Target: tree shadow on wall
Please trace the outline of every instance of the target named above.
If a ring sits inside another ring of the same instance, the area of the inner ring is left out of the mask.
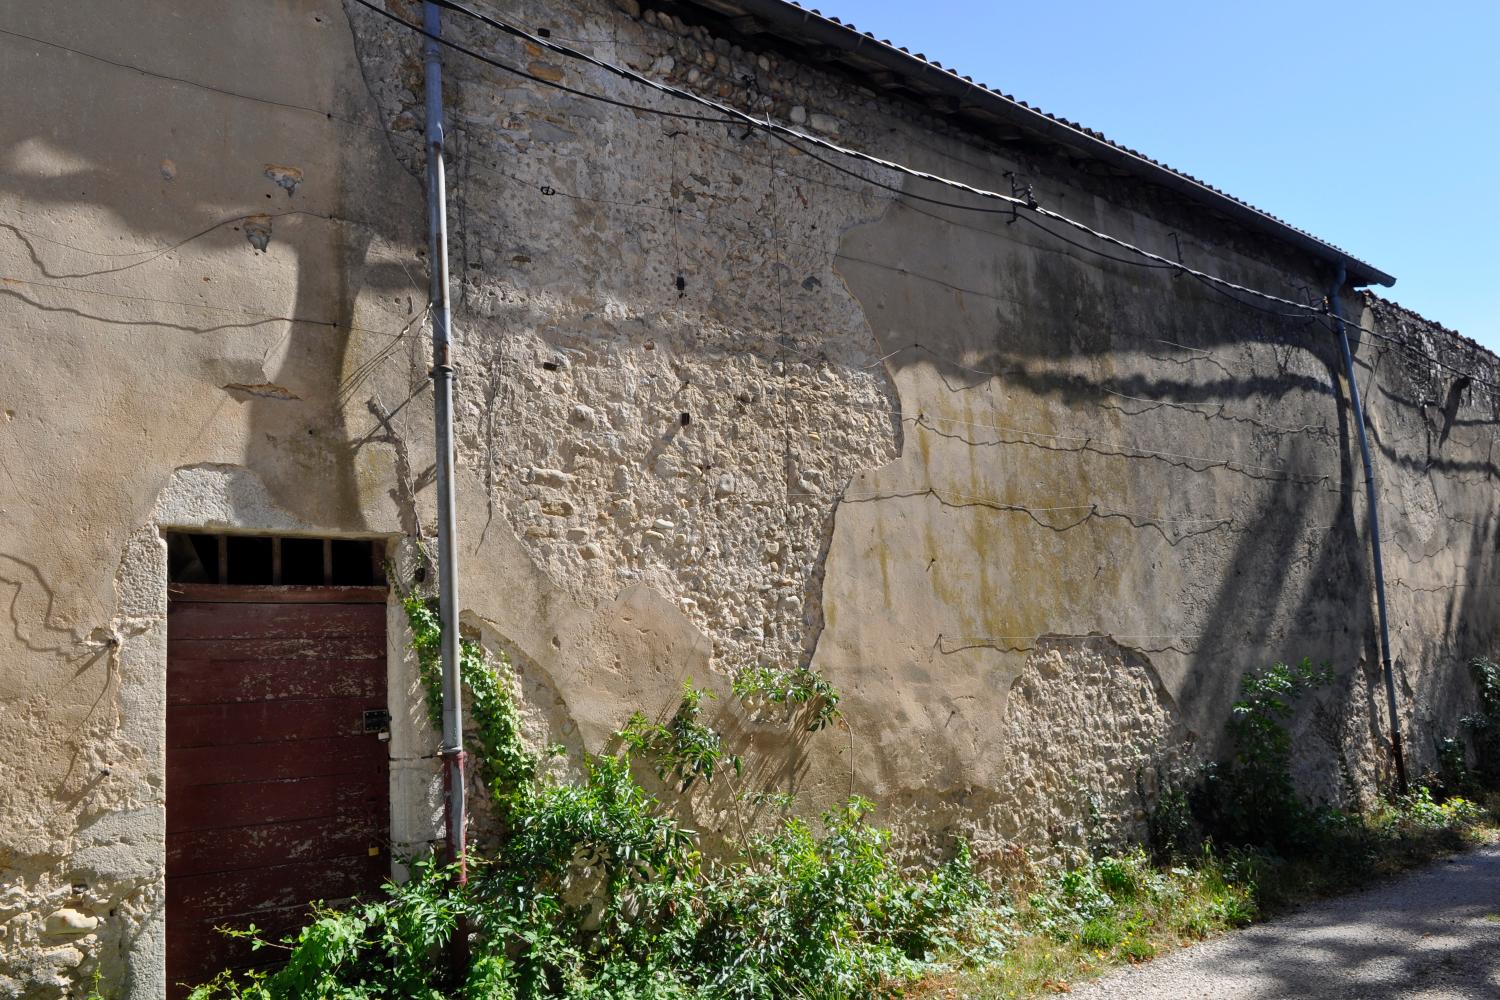
[[[214,397],[243,410],[244,450],[238,461],[260,474],[278,503],[310,523],[358,528],[359,493],[350,441],[364,429],[346,426],[340,378],[356,357],[374,350],[402,326],[393,314],[389,331],[353,331],[355,299],[368,290],[387,295],[411,286],[406,268],[370,256],[372,243],[420,240],[421,190],[394,159],[378,133],[339,121],[379,120],[351,62],[336,81],[317,88],[333,106],[308,112],[275,101],[284,89],[262,76],[232,72],[229,62],[211,79],[162,80],[176,47],[163,43],[141,62],[145,72],[42,46],[47,65],[68,68],[72,85],[48,96],[75,106],[68,115],[14,108],[6,115],[7,192],[27,210],[24,224],[5,224],[0,239],[24,261],[18,282],[0,292],[29,313],[47,313],[117,344],[132,331],[151,342],[161,361],[150,380],[128,385],[142,410],[200,422],[191,442],[209,440],[228,412]],[[242,31],[227,26],[221,37],[239,39],[246,64],[279,65],[275,35],[247,8]],[[98,36],[68,19],[49,25],[46,37],[89,40]],[[139,480],[139,473],[125,483],[148,494],[129,498],[139,510],[161,482]],[[205,458],[190,451],[162,458],[176,466]],[[294,176],[266,161],[300,157]],[[119,404],[95,416],[101,426],[120,420]],[[75,44],[102,57],[119,58],[92,40]],[[388,213],[371,220],[366,209],[383,201]],[[77,217],[96,220],[88,230],[66,224]],[[295,253],[290,275],[275,263]],[[100,228],[125,240],[96,238]],[[269,48],[257,61],[255,39]],[[276,293],[294,285],[289,303]]]
[[[1268,315],[1168,270],[1147,271],[1069,250],[1044,235],[1007,231],[1003,218],[981,225],[951,213],[903,205],[846,237],[849,259],[840,266],[875,329],[880,351],[900,386],[929,384],[904,376],[920,369],[937,376],[938,393],[962,394],[990,384],[1015,408],[1014,399],[1056,402],[1064,415],[1079,414],[1078,430],[1046,424],[1047,433],[998,433],[1023,462],[1027,453],[1086,452],[1200,474],[1214,468],[1224,483],[1241,482],[1264,497],[1248,515],[1235,503],[1236,539],[1223,557],[1214,552],[1210,578],[1198,581],[1202,609],[1177,693],[1184,715],[1196,729],[1217,730],[1245,669],[1309,655],[1347,669],[1379,659],[1359,461],[1337,342],[1324,321]],[[1207,423],[1208,459],[1190,459],[1187,445],[1166,443],[1153,453],[1097,437],[1098,414],[1117,424],[1164,407],[1191,409]],[[1270,471],[1258,453],[1299,447],[1291,433],[1324,435],[1338,450],[1338,466],[1304,474],[1301,451],[1290,452],[1286,474]],[[942,424],[922,411],[942,401],[909,398],[905,418]],[[868,263],[884,254],[902,260],[901,280]],[[1221,502],[1236,499],[1226,488],[1210,486]],[[1115,358],[1133,359],[1123,373]],[[968,411],[966,398],[953,406]]]

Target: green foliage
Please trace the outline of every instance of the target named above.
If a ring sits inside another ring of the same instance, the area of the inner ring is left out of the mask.
[[[1201,842],[1188,790],[1180,784],[1164,784],[1152,808],[1147,811],[1147,840],[1153,860],[1158,864],[1165,865],[1190,857]]]
[[[1309,811],[1296,792],[1291,772],[1292,743],[1288,725],[1299,697],[1330,682],[1332,674],[1329,664],[1314,665],[1307,657],[1294,666],[1283,663],[1247,674],[1241,681],[1241,696],[1232,707],[1228,728],[1234,750],[1229,760],[1208,765],[1195,795],[1196,812],[1210,834],[1226,843],[1295,847],[1306,829]]]
[[[681,783],[679,791],[686,792],[699,777],[709,784],[726,756],[721,735],[701,721],[703,700],[715,698],[712,692],[696,687],[690,679],[684,682],[682,699],[676,712],[666,724],[653,723],[640,712],[634,714],[619,735],[629,753],[650,758],[654,761],[659,777],[666,781],[669,774]],[[728,760],[737,773],[743,768],[739,756],[729,755]]]
[[[90,977],[88,987],[88,993],[84,995],[83,1000],[106,1000],[102,990],[102,971],[96,967]]]
[[[1394,820],[1416,825],[1429,830],[1441,830],[1476,822],[1483,818],[1484,810],[1470,800],[1457,796],[1451,796],[1439,803],[1434,798],[1430,789],[1419,785],[1408,794],[1394,800]]]
[[[460,673],[469,692],[468,712],[475,729],[467,737],[503,820],[524,805],[518,800],[530,793],[539,769],[538,759],[522,743],[520,718],[510,691],[512,680],[508,662],[502,654],[498,663],[493,662],[478,641],[460,639]],[[441,624],[436,601],[408,595],[403,601],[418,662],[418,672],[425,691],[429,718],[436,729],[442,725]]]
[[[746,702],[762,701],[788,707],[810,732],[821,730],[841,717],[837,707],[842,695],[822,674],[805,666],[790,669],[762,666],[741,671],[733,680],[734,694]]]
[[[1314,666],[1310,658],[1305,658],[1295,666],[1279,663],[1266,670],[1248,673],[1241,681],[1241,698],[1232,705],[1229,729],[1236,743],[1235,760],[1243,766],[1256,768],[1268,773],[1289,771],[1292,740],[1286,726],[1298,698],[1306,692],[1327,684],[1332,678],[1331,666],[1327,663]]]
[[[999,946],[989,927],[994,916],[985,912],[988,894],[973,871],[966,844],[961,846],[955,859],[924,877],[905,876],[887,854],[889,834],[865,822],[870,803],[854,798],[844,808],[824,813],[822,836],[800,819],[790,819],[772,835],[761,837],[747,855],[761,860],[756,864],[717,867],[703,883],[703,919],[692,951],[706,975],[702,981],[718,995],[743,999],[802,993],[812,996],[867,996],[884,982],[907,980],[921,973],[943,952],[975,957]]]
[[[1478,697],[1478,710],[1460,721],[1469,732],[1474,745],[1476,762],[1475,776],[1482,787],[1493,790],[1500,789],[1500,664],[1481,657],[1471,661],[1470,666]]]
[[[295,1000],[314,997],[353,1000],[398,997],[414,1000],[441,1000],[445,996],[434,984],[435,957],[452,937],[462,908],[455,895],[451,872],[429,862],[418,865],[413,878],[401,885],[387,884],[385,899],[355,905],[345,910],[315,909],[313,921],[282,943],[264,942],[257,927],[225,931],[232,936],[248,939],[259,949],[281,947],[287,951],[286,963],[273,973],[252,972],[237,976],[227,972],[193,991],[191,1000],[225,996],[250,1000]]]
[[[588,757],[580,779],[548,777],[524,745],[507,664],[467,640],[461,650],[475,731],[469,741],[505,825],[499,848],[482,856],[471,852],[466,886],[433,862],[419,863],[407,884],[386,886],[386,896],[338,911],[318,909],[312,922],[284,942],[265,942],[255,928],[230,932],[263,946],[287,948],[287,963],[269,974],[224,975],[197,990],[194,998],[363,1000],[368,997],[607,1000],[774,1000],[791,995],[828,998],[872,997],[946,965],[1000,954],[1000,908],[975,872],[967,844],[960,843],[952,860],[927,871],[903,871],[889,854],[889,833],[868,822],[872,804],[857,798],[823,816],[820,828],[794,817],[744,839],[734,857],[710,861],[699,854],[696,835],[633,778],[632,760],[646,760],[682,791],[739,764],[702,716],[709,692],[687,683],[677,711],[662,725],[636,714],[618,735],[623,752]],[[735,691],[798,706],[812,730],[836,718],[837,693],[816,673],[799,671],[743,681]],[[405,605],[432,718],[439,720],[441,634],[433,604],[409,597]],[[461,927],[466,935],[467,965],[456,974],[441,955]]]
[[[1475,680],[1479,701],[1478,719],[1484,720],[1482,724],[1494,725],[1500,722],[1500,665],[1481,656],[1472,660],[1470,666]]]
[[[266,941],[255,927],[227,931],[260,947],[285,949],[286,963],[270,972],[225,973],[194,991],[193,1000],[370,1000],[384,996],[424,1000],[858,1000],[892,995],[924,975],[962,969],[1011,970],[1054,989],[1059,968],[1089,968],[1092,961],[1147,961],[1163,944],[1248,923],[1267,905],[1305,893],[1318,876],[1374,871],[1386,860],[1449,844],[1484,813],[1458,796],[1439,803],[1422,788],[1370,818],[1307,808],[1296,799],[1290,776],[1291,742],[1286,727],[1298,696],[1326,681],[1327,667],[1279,665],[1245,678],[1230,727],[1236,749],[1196,795],[1168,787],[1151,822],[1153,849],[1189,865],[1162,870],[1140,850],[1057,871],[1030,886],[1017,910],[978,876],[968,843],[958,842],[952,860],[925,870],[903,869],[890,854],[890,833],[869,822],[874,805],[856,796],[815,823],[788,816],[758,831],[743,831],[737,849],[721,859],[700,854],[697,835],[635,780],[634,762],[649,763],[679,793],[741,768],[703,716],[710,693],[688,682],[675,713],[663,724],[635,715],[618,735],[619,752],[587,757],[577,778],[549,776],[524,744],[508,664],[466,640],[461,655],[475,729],[470,742],[504,827],[499,847],[488,854],[470,853],[467,885],[432,860],[417,861],[409,881],[340,911],[318,907],[306,927],[280,942]],[[838,693],[812,671],[761,671],[735,680],[741,698],[793,705],[811,730],[837,719]],[[431,709],[440,697],[438,620],[432,604],[412,598],[405,604]],[[1238,836],[1222,854],[1197,837],[1188,805],[1205,803],[1208,820]],[[791,804],[785,793],[739,791],[730,800]],[[1317,863],[1288,860],[1272,850],[1289,844]],[[447,959],[459,935],[467,947],[461,968]]]
[[[1100,859],[1047,877],[1030,896],[1021,923],[1030,932],[1044,935],[1057,943],[1072,944],[1094,953],[1111,953],[1123,961],[1143,961],[1155,955],[1154,937],[1169,935],[1200,937],[1249,922],[1257,912],[1251,887],[1232,878],[1212,852],[1200,852],[1197,868],[1174,867],[1166,870],[1155,868],[1143,850]]]
[[[1438,763],[1437,781],[1444,796],[1454,795],[1471,790],[1474,785],[1474,778],[1468,766],[1467,754],[1464,742],[1451,736],[1445,736],[1434,739],[1434,748]]]
[[[1071,992],[1071,982],[1114,963],[1146,961],[1163,948],[1247,924],[1265,913],[1351,887],[1462,847],[1474,829],[1494,819],[1476,804],[1455,794],[1440,802],[1423,786],[1365,815],[1308,806],[1297,798],[1291,775],[1292,741],[1288,727],[1300,697],[1328,681],[1329,669],[1306,660],[1295,666],[1281,664],[1245,677],[1228,727],[1234,748],[1229,758],[1204,769],[1197,783],[1186,787],[1164,780],[1148,818],[1150,851],[1096,858],[1082,866],[1019,878],[1027,886],[1004,959],[957,979],[954,993],[982,1000],[1041,992]],[[1480,687],[1492,683],[1490,700],[1482,696],[1480,717],[1491,706],[1500,730],[1500,667],[1475,667]],[[1491,722],[1477,717],[1471,728],[1485,729]],[[1147,799],[1144,773],[1139,792]]]

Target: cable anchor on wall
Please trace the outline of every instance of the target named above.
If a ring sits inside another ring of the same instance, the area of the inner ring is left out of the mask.
[[[1183,258],[1179,235],[1175,231],[1168,234],[1173,241],[1175,249],[1175,258],[1179,268],[1173,272],[1174,279],[1181,277],[1186,267]]]
[[[1012,198],[1022,200],[1028,208],[1035,209],[1039,206],[1031,184],[1022,184],[1018,175],[1013,171],[1005,171],[1003,175],[1009,180]],[[1012,200],[1010,215],[1006,225],[1014,224],[1018,217],[1017,202]]]

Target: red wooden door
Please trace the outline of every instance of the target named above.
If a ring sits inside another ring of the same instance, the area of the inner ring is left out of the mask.
[[[169,593],[167,697],[167,974],[173,998],[227,967],[243,967],[276,958],[214,932],[217,925],[241,927],[253,923],[273,939],[305,922],[310,901],[338,902],[378,888],[389,872],[388,754],[375,713],[386,707],[386,591],[375,587],[255,587],[173,584]]]

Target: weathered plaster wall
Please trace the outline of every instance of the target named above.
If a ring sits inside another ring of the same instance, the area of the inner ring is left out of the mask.
[[[386,153],[382,133],[342,122],[374,119],[342,9],[327,3],[242,4],[89,3],[42,6],[0,2],[0,53],[7,107],[0,130],[0,329],[4,330],[0,587],[7,618],[0,649],[0,995],[56,996],[100,967],[112,996],[162,996],[165,558],[157,529],[175,525],[299,531],[400,532],[403,528],[385,491],[393,486],[394,457],[367,408],[366,361],[410,346],[396,336],[420,308],[420,188]],[[393,409],[404,395],[405,372],[377,390]]]
[[[860,183],[757,133],[606,108],[450,55],[452,246],[458,308],[460,533],[466,622],[517,665],[529,729],[538,741],[597,750],[632,710],[668,711],[685,677],[718,686],[746,665],[811,662],[844,691],[845,726],[807,738],[720,699],[717,722],[751,752],[756,785],[800,792],[809,811],[857,791],[875,798],[912,849],[939,851],[959,828],[990,850],[1015,840],[1040,849],[1133,832],[1156,780],[1212,748],[1244,670],[1304,654],[1336,663],[1340,681],[1302,721],[1304,787],[1330,799],[1371,794],[1386,759],[1360,473],[1334,341],[1324,327],[1244,309],[1188,279],[1098,259],[1005,217],[938,208]],[[425,332],[420,67],[415,41],[357,7],[328,0],[217,1],[193,15],[152,0],[46,9],[0,0],[0,26],[150,72],[146,74],[9,34],[0,38],[7,112],[0,130],[0,328],[6,332],[0,447],[0,578],[10,626],[0,630],[0,995],[57,996],[97,966],[123,996],[161,995],[165,526],[417,537],[432,530]],[[1495,380],[1497,359],[1388,303],[1350,299],[1350,312],[1398,344],[1361,334],[1357,348],[1379,456],[1402,707],[1420,760],[1470,697],[1461,664],[1494,642],[1494,395],[1409,358],[1402,342]],[[1032,149],[993,149],[847,81],[607,0],[523,1],[503,13],[618,61],[882,154],[995,187],[1016,170],[1048,206],[1158,250],[1245,283],[1295,296],[1326,281],[1310,262],[1229,230],[1176,203]],[[414,847],[434,835],[437,788],[410,667],[393,639],[393,839]],[[649,105],[663,100],[450,16],[454,36],[540,76]]]

